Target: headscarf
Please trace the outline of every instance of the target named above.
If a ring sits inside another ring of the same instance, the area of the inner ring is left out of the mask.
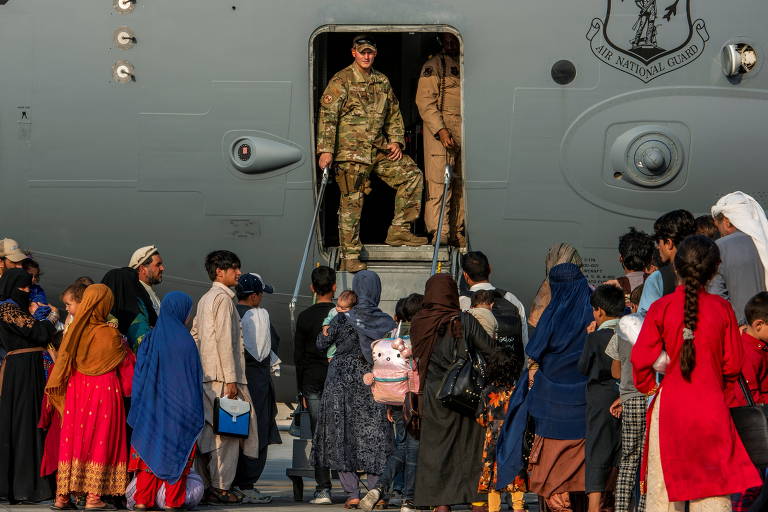
[[[593,319],[590,303],[591,290],[579,267],[571,262],[553,266],[549,276],[552,293],[551,301],[541,316],[538,326],[526,349],[529,357],[539,363],[540,367],[536,373],[533,386],[529,391],[527,372],[523,372],[512,397],[497,447],[497,460],[499,467],[497,490],[512,482],[522,467],[522,448],[523,438],[530,415],[534,420],[536,434],[548,438],[569,440],[584,439],[586,431],[586,379],[576,368],[583,349],[586,335],[585,328]]]
[[[712,216],[716,217],[721,214],[726,217],[737,229],[746,234],[752,239],[764,268],[764,285],[768,286],[768,222],[764,210],[754,198],[740,191],[736,191],[721,197],[711,209]]]
[[[536,327],[543,312],[550,301],[551,293],[548,277],[552,268],[559,264],[566,263],[573,263],[580,268],[584,265],[582,259],[575,248],[568,243],[564,242],[549,247],[545,260],[545,278],[538,290],[530,309],[530,313],[528,317],[528,322],[532,327]]]
[[[382,288],[380,278],[374,271],[364,270],[356,273],[353,279],[352,288],[358,297],[358,303],[349,313],[349,317],[357,332],[363,354],[368,362],[372,363],[371,342],[384,337],[397,326],[393,319],[378,307],[380,300]]]
[[[186,465],[192,448],[204,425],[204,416],[202,388],[203,375],[198,349],[185,324],[193,304],[191,297],[183,292],[174,291],[166,295],[162,301],[158,322],[139,347],[133,379],[132,404],[127,421],[133,428],[131,443],[141,458],[158,478],[174,483],[178,480]]]
[[[59,412],[63,414],[64,399],[68,382],[73,370],[89,376],[102,375],[115,369],[122,361],[126,354],[126,348],[118,331],[112,326],[106,323],[107,316],[112,308],[114,300],[109,288],[102,284],[94,284],[86,288],[76,313],[59,347],[56,364],[46,386],[49,401]]]
[[[32,282],[32,276],[24,270],[19,268],[13,268],[5,271],[0,279],[0,301],[12,300],[18,307],[24,311],[28,311],[30,301],[28,292],[21,291],[19,288],[31,286]]]
[[[111,313],[118,319],[118,328],[122,334],[127,335],[129,328],[139,312],[138,300],[142,301],[145,307],[149,325],[154,326],[157,320],[157,316],[150,298],[146,290],[139,282],[137,270],[128,267],[107,271],[101,282],[110,288],[114,296],[114,306]]]
[[[440,333],[444,333],[449,321],[460,314],[458,290],[456,283],[450,275],[441,273],[431,276],[426,283],[422,309],[415,314],[411,324],[410,334],[413,350],[413,354],[416,359],[420,378],[423,383],[429,366],[429,361]],[[454,325],[458,330],[462,325],[457,321]]]

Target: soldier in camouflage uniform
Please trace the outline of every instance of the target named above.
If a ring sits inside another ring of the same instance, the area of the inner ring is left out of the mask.
[[[359,235],[360,219],[364,197],[370,190],[370,174],[375,173],[389,186],[396,189],[394,215],[385,243],[395,246],[417,246],[426,244],[428,239],[411,234],[411,223],[419,217],[423,186],[423,176],[414,161],[402,152],[404,145],[404,127],[398,101],[386,76],[371,68],[377,52],[375,42],[368,36],[356,36],[353,42],[352,55],[356,61],[333,76],[322,96],[318,121],[317,151],[321,168],[329,167],[336,160],[336,179],[341,191],[339,214],[339,234],[343,258],[340,269],[354,273],[367,267],[358,259],[362,248]]]

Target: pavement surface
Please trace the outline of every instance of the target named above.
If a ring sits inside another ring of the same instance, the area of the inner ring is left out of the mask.
[[[334,505],[312,505],[308,503],[314,493],[314,480],[309,478],[304,479],[304,502],[300,503],[294,501],[291,481],[286,477],[286,469],[291,466],[293,438],[285,431],[280,433],[284,444],[270,446],[268,462],[257,487],[262,493],[273,497],[272,503],[267,505],[255,505],[251,504],[235,506],[200,506],[196,510],[207,512],[222,512],[237,511],[242,512],[249,509],[257,509],[265,511],[278,509],[282,512],[307,511],[314,510],[319,512],[341,510],[346,497],[338,481],[334,481],[333,497]],[[50,502],[33,505],[9,505],[5,503],[0,503],[0,512],[50,512]],[[535,495],[530,494],[526,496],[530,512],[538,512],[538,508]],[[392,512],[397,512],[399,508],[394,507],[387,509]],[[285,428],[285,421],[279,421],[280,426]],[[361,486],[362,496],[367,492]],[[509,506],[505,504],[504,509],[508,510]],[[281,413],[278,418],[285,418]]]

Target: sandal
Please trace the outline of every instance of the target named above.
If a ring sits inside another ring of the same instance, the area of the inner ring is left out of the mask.
[[[209,499],[213,497],[214,503],[229,504],[238,504],[242,501],[236,494],[227,490],[218,489],[214,488],[209,488]]]
[[[101,504],[94,506],[90,506],[86,505],[83,510],[92,511],[114,511],[118,509],[113,505],[102,501]]]
[[[344,504],[344,509],[357,509],[360,502],[360,498],[347,498],[347,499]]]
[[[49,507],[51,508],[49,509],[58,511],[65,510],[78,510],[77,506],[70,500],[68,500],[65,505],[61,506],[57,506],[54,501],[54,504]]]

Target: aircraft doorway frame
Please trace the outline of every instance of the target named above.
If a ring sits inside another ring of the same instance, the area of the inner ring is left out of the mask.
[[[320,62],[315,53],[315,41],[320,35],[330,33],[369,33],[374,35],[378,33],[451,33],[458,38],[460,46],[459,64],[460,68],[461,104],[462,116],[465,111],[464,96],[465,75],[464,70],[464,40],[460,31],[453,26],[444,24],[412,25],[408,24],[364,25],[329,24],[318,27],[310,36],[308,42],[308,70],[309,80],[308,95],[310,122],[310,132],[311,150],[313,195],[315,202],[317,202],[322,170],[317,167],[316,142],[316,117],[317,110],[315,88],[315,68]],[[315,231],[316,243],[320,254],[329,261],[333,247],[326,247],[323,235],[322,224],[319,219],[315,224]],[[466,197],[466,159],[465,152],[462,148],[461,155],[461,166],[463,177],[464,197]],[[462,118],[461,134],[464,147],[466,145],[465,124]],[[469,223],[467,219],[467,208],[465,205],[465,236]],[[331,176],[329,185],[336,180]]]

